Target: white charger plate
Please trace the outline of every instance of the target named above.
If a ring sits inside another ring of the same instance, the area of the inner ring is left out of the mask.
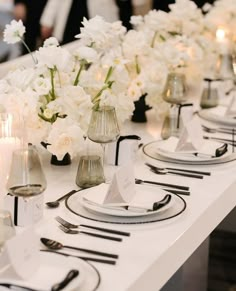
[[[120,208],[120,209],[108,207],[104,205],[100,205],[86,200],[86,198],[90,191],[90,189],[84,190],[79,198],[79,203],[84,207],[89,210],[99,214],[103,214],[112,216],[125,217],[137,217],[150,216],[155,215],[168,209],[173,206],[174,201],[172,195],[164,190],[160,188],[155,188],[145,187],[149,190],[145,192],[145,202],[144,199],[144,190],[143,186],[135,185],[136,191],[135,200],[134,204],[142,205],[142,201],[146,203],[150,203],[150,205],[164,198],[164,196],[168,194],[172,196],[170,202],[161,208],[154,211],[146,212],[136,212]],[[99,195],[99,192],[94,195]],[[110,185],[107,185],[107,189],[108,187]]]
[[[99,283],[100,281],[99,275],[93,267],[85,261],[81,259],[72,257],[67,257],[50,252],[40,252],[40,266],[37,272],[27,280],[16,279],[15,277],[12,277],[6,273],[7,271],[0,275],[0,283],[6,283],[13,284],[38,290],[51,290],[52,285],[61,281],[62,281],[70,270],[75,269],[79,271],[79,275],[70,282],[71,283],[62,290],[67,291],[93,291]],[[0,286],[0,290],[5,287]],[[21,290],[20,288],[16,290]]]
[[[225,116],[224,113],[226,111],[226,107],[224,106],[213,107],[215,108],[204,109],[199,111],[198,114],[201,118],[221,125],[233,127],[234,126],[236,126],[236,119],[230,116]]]
[[[147,144],[143,147],[143,153],[147,156],[154,159],[168,162],[185,164],[198,165],[206,165],[219,164],[228,162],[232,161],[236,159],[236,153],[232,153],[231,151],[231,147],[229,145],[229,150],[223,156],[211,158],[208,157],[204,158],[202,157],[200,158],[193,155],[179,154],[172,152],[165,151],[160,148],[160,146],[163,147],[166,140],[157,140],[159,141],[154,141]]]
[[[143,216],[134,216],[130,217],[124,216],[115,216],[97,212],[89,210],[81,204],[83,190],[72,195],[66,199],[65,204],[68,210],[77,216],[85,218],[93,221],[97,221],[106,223],[119,224],[141,224],[150,223],[154,222],[167,220],[176,217],[185,211],[187,206],[186,202],[183,197],[178,195],[172,194],[172,206],[169,207],[164,211],[153,213],[153,215]],[[153,185],[146,185],[137,185],[140,189],[145,197],[149,191],[154,192],[159,190],[159,186]]]

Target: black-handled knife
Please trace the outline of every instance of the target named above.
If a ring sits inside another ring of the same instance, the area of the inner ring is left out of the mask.
[[[55,284],[51,287],[51,291],[59,291],[63,289],[75,278],[79,275],[79,271],[75,269],[71,270],[70,270],[64,279],[60,282]]]

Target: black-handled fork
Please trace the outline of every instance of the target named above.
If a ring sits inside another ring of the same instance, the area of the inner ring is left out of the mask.
[[[120,231],[118,230],[105,228],[94,226],[89,225],[85,224],[76,224],[76,225],[69,222],[62,218],[63,217],[58,216],[54,218],[62,225],[67,228],[76,228],[83,227],[92,229],[105,232],[108,233],[124,236],[130,236],[130,233],[128,232]]]
[[[160,168],[162,167],[157,167],[148,163],[145,163],[149,168],[154,169],[160,170],[164,170],[164,169],[177,171],[182,172],[191,173],[189,174],[194,174],[205,175],[209,176],[212,174],[209,172],[203,171],[193,170],[178,168],[167,167],[163,168],[165,167]]]

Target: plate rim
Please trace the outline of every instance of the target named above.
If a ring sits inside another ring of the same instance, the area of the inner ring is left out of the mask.
[[[216,159],[206,160],[189,160],[185,159],[183,160],[176,158],[169,157],[162,155],[158,153],[154,154],[157,156],[150,155],[152,154],[147,153],[147,147],[157,142],[163,141],[165,140],[156,140],[148,143],[143,146],[142,151],[144,155],[155,160],[158,160],[170,163],[185,164],[197,166],[198,165],[207,165],[205,166],[213,165],[222,164],[230,162],[236,160],[236,153],[231,153],[230,155],[214,158]]]
[[[199,117],[208,121],[218,123],[218,124],[232,126],[236,126],[236,119],[234,119],[229,117],[227,118],[226,116],[225,120],[222,119],[224,118],[215,114],[208,111],[214,109],[212,108],[206,108],[208,109],[203,109],[198,111],[198,115]],[[205,113],[207,114],[204,114]]]
[[[81,271],[82,268],[83,270],[83,265],[87,264],[96,274],[97,275],[96,284],[91,290],[92,291],[96,291],[99,286],[101,281],[101,277],[99,272],[96,267],[89,262],[85,260],[75,257],[69,255],[67,256],[61,254],[61,253],[50,251],[45,250],[41,251],[40,249],[39,253],[40,265],[43,261],[43,264],[50,261],[50,265],[54,264],[55,260],[51,258],[48,257],[53,256],[55,256],[56,260],[63,261],[61,262],[64,268],[66,263],[70,269],[75,268],[77,268],[79,272],[79,277],[76,279],[79,280],[79,281],[77,285],[73,287],[73,291],[75,288],[79,290],[86,284],[86,270]],[[20,278],[16,278],[8,277],[4,278],[4,272],[0,278],[0,283],[6,283],[20,285],[23,287],[28,288],[35,288],[37,287],[32,287],[33,285],[32,283],[28,283],[28,280],[24,280]],[[65,289],[65,290],[69,290],[69,289],[68,285]],[[78,261],[83,264],[79,266]]]
[[[78,192],[71,195],[65,199],[65,205],[68,210],[75,215],[92,221],[105,223],[110,224],[128,225],[153,223],[154,222],[159,222],[169,220],[169,219],[177,217],[184,212],[187,208],[187,203],[185,199],[179,195],[178,194],[174,194],[172,193],[173,196],[180,200],[182,204],[182,208],[175,213],[169,216],[163,218],[153,219],[145,221],[144,220],[140,221],[137,221],[131,220],[135,218],[133,217],[125,217],[125,221],[112,221],[108,219],[102,218],[98,215],[95,215],[95,217],[91,217],[89,211],[86,212],[88,213],[80,213],[71,208],[69,204],[69,200],[78,195],[81,195],[81,192]],[[150,187],[154,187],[156,186],[150,185]],[[155,215],[152,216],[155,218]]]

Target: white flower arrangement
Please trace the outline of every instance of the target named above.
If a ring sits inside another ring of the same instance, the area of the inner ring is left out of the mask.
[[[102,17],[97,16],[89,20],[84,19],[80,34],[75,37],[80,40],[77,48],[72,52],[60,46],[55,38],[50,38],[44,42],[44,46],[32,54],[35,64],[34,68],[21,68],[9,73],[0,83],[0,103],[5,109],[24,115],[28,133],[29,141],[36,145],[43,141],[49,144],[47,149],[60,159],[68,152],[72,157],[76,155],[84,143],[91,112],[104,105],[114,106],[120,125],[131,116],[134,109],[134,102],[145,94],[147,104],[161,113],[165,110],[166,103],[162,98],[162,93],[168,73],[174,71],[182,72],[186,75],[188,85],[198,86],[209,71],[213,71],[219,52],[218,44],[215,35],[216,29],[221,25],[235,35],[236,19],[236,0],[217,0],[214,5],[207,5],[203,8],[209,12],[205,15],[191,0],[177,0],[175,4],[170,5],[170,13],[152,10],[146,16],[134,16],[130,19],[134,29],[127,32],[120,22],[108,23]],[[14,21],[5,27],[4,40],[10,44],[21,40],[25,46],[23,37],[25,29],[21,21]]]
[[[24,117],[29,142],[38,146],[43,142],[47,144],[47,150],[56,156],[60,161],[67,152],[73,158],[85,145],[84,137],[86,136],[92,110],[104,105],[110,105],[115,107],[119,123],[122,124],[124,120],[130,117],[134,109],[133,100],[128,98],[126,94],[130,78],[125,67],[126,62],[121,55],[121,40],[125,30],[120,22],[111,24],[106,22],[100,17],[96,17],[90,21],[84,20],[85,27],[81,31],[81,40],[80,45],[74,52],[70,52],[66,49],[60,46],[55,38],[51,38],[45,41],[43,47],[32,54],[35,64],[34,68],[20,68],[8,73],[0,83],[0,103],[5,110],[10,111],[14,114],[18,114]],[[7,42],[14,43],[23,40],[24,28],[22,22],[13,21],[6,27],[4,35]]]

